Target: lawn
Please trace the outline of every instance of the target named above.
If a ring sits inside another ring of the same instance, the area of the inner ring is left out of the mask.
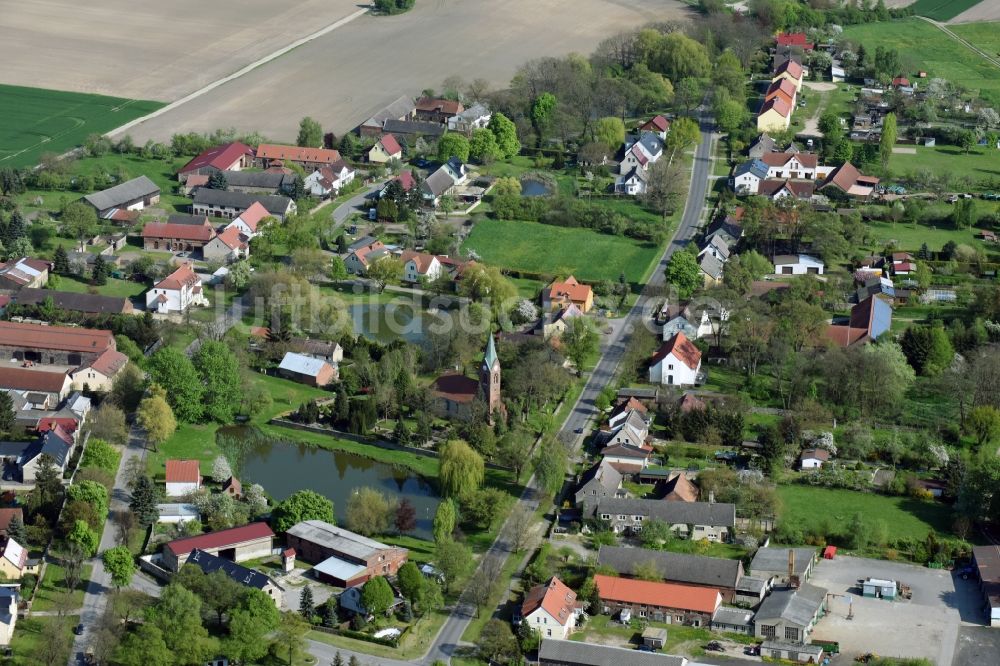
[[[660,255],[660,249],[654,245],[641,243],[625,237],[602,234],[588,229],[560,227],[531,222],[486,219],[476,224],[463,246],[464,251],[474,250],[487,263],[493,263],[509,269],[516,269],[548,275],[572,274],[580,279],[589,281],[616,280],[623,271],[628,282],[639,283],[649,267]]]
[[[50,611],[55,609],[58,600],[67,590],[64,580],[65,576],[65,568],[58,564],[51,562],[46,565],[45,574],[39,585],[32,603],[32,611]],[[71,595],[71,602],[68,606],[69,610],[75,610],[82,606],[84,594],[92,571],[92,564],[85,564],[82,569],[81,578]]]
[[[18,620],[10,645],[13,656],[4,661],[11,666],[35,666],[40,663],[59,664],[68,662],[71,648],[72,629],[79,621],[79,616],[68,616],[61,618],[50,616],[30,617]],[[57,654],[49,654],[42,658],[43,642],[52,638],[44,633],[47,626],[61,622],[65,625],[66,641],[55,644],[66,646],[59,651],[66,653],[61,656]]]
[[[778,485],[778,494],[782,504],[782,521],[797,525],[807,532],[813,527],[822,529],[828,526],[835,531],[843,532],[854,515],[859,512],[867,521],[882,520],[887,524],[889,539],[909,538],[924,539],[932,529],[941,534],[949,534],[952,522],[952,511],[948,506],[935,502],[917,500],[905,497],[893,497],[840,489],[829,489],[798,485]]]
[[[128,99],[27,87],[0,85],[0,118],[5,119],[0,128],[0,166],[25,167],[35,165],[43,153],[62,153],[82,144],[88,135],[106,132],[164,106],[159,102]]]
[[[101,286],[91,285],[88,280],[69,275],[60,275],[58,285],[58,290],[75,293],[90,293],[92,289],[102,296],[133,298],[145,292],[149,288],[144,283],[113,278],[108,278],[106,284]]]
[[[446,613],[436,612],[422,617],[403,635],[398,648],[395,648],[318,631],[310,631],[307,638],[345,649],[381,658],[415,662],[426,653],[447,617]]]
[[[985,0],[918,0],[909,6],[917,15],[924,16],[942,22],[947,21]]]
[[[897,249],[913,252],[918,251],[924,242],[932,250],[940,250],[949,240],[959,244],[966,244],[977,248],[983,246],[983,241],[976,238],[976,229],[956,229],[951,222],[923,222],[916,225],[900,222],[895,224],[883,221],[870,221],[865,223],[875,240],[881,245],[893,242]],[[710,371],[709,376],[715,371],[714,366]]]
[[[1000,70],[969,49],[957,43],[936,27],[919,19],[913,18],[905,20],[854,25],[845,27],[843,37],[863,43],[872,54],[877,46],[897,48],[903,63],[915,69],[925,70],[930,78],[939,77],[966,88],[979,91],[981,97],[994,106],[1000,105]],[[917,5],[926,4],[927,8],[919,13],[930,11],[930,5],[949,6],[960,10],[975,3],[968,0],[933,0],[929,3],[924,0]],[[905,72],[911,76],[917,72]]]
[[[720,637],[748,644],[756,640],[751,636],[713,632],[706,628],[693,627],[674,624],[669,625],[650,621],[647,626],[667,629],[668,638],[661,652],[668,654],[681,654],[695,656],[703,654],[702,645]],[[641,632],[631,626],[625,626],[607,615],[598,615],[588,620],[582,630],[571,635],[570,640],[582,642],[616,645],[630,644],[638,645]]]
[[[915,146],[916,154],[893,153],[890,159],[889,166],[892,175],[897,178],[925,171],[938,174],[947,174],[955,181],[967,180],[969,187],[974,190],[991,189],[991,182],[1000,177],[1000,151],[985,147],[978,147],[967,154],[956,146],[937,146],[933,147]]]

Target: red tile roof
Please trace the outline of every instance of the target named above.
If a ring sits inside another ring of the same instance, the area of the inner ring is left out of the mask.
[[[223,232],[217,235],[215,238],[231,249],[238,249],[246,245],[240,231],[237,227],[227,227]]]
[[[166,461],[166,483],[199,483],[201,478],[199,461],[195,460],[178,460],[172,459]]]
[[[385,134],[380,138],[379,142],[382,146],[383,149],[387,154],[392,155],[397,153],[401,153],[402,149],[395,137],[391,134]]]
[[[341,156],[338,150],[269,144],[259,144],[257,151],[257,157],[262,159],[329,164],[339,161]]]
[[[460,102],[446,99],[423,97],[416,101],[416,110],[426,112],[439,112],[452,115],[456,115],[462,111],[464,107]]]
[[[14,508],[0,508],[0,530],[5,531],[7,530],[12,519],[16,517],[23,523],[23,509],[19,507]]]
[[[760,183],[758,191],[759,195],[772,197],[779,192],[786,188],[797,198],[808,198],[813,195],[815,188],[815,182],[806,180],[794,180],[766,179]]]
[[[412,259],[416,265],[417,273],[422,275],[426,274],[435,258],[435,255],[419,252],[412,250],[406,250],[401,254],[400,259],[404,265]]]
[[[561,298],[567,298],[574,302],[585,302],[592,291],[591,287],[577,281],[574,276],[570,275],[565,281],[554,281],[548,287],[550,300],[558,300]]]
[[[458,403],[471,402],[479,392],[479,382],[460,373],[448,373],[437,378],[432,385],[432,391],[439,397]]]
[[[895,87],[902,86],[906,87],[910,85],[909,80],[905,77],[897,77],[892,80],[891,84]]]
[[[630,410],[636,410],[643,414],[648,413],[648,409],[644,404],[634,397],[629,397],[627,401],[621,403],[613,409],[611,416],[613,417]]]
[[[409,191],[414,186],[416,182],[411,171],[407,170],[400,173],[395,180],[399,181],[402,187],[404,192]]]
[[[236,218],[242,221],[250,228],[252,232],[256,233],[259,222],[270,214],[267,210],[259,201],[255,201],[247,209]]]
[[[794,84],[788,79],[783,77],[772,82],[769,87],[765,95],[765,100],[769,100],[773,97],[777,96],[784,100],[786,103],[791,104],[794,102],[797,92]]]
[[[128,357],[124,354],[115,350],[108,350],[103,353],[90,363],[85,366],[91,368],[107,377],[112,377],[128,363]]]
[[[206,550],[218,549],[255,540],[274,537],[274,533],[266,523],[256,522],[244,526],[221,530],[201,535],[180,539],[167,543],[166,547],[176,556],[185,555],[195,549]]]
[[[573,614],[576,604],[577,594],[556,577],[552,577],[546,584],[533,587],[526,595],[521,608],[521,616],[526,617],[541,608],[558,621],[560,625],[565,626]]]
[[[31,369],[19,367],[0,366],[0,389],[10,389],[24,391],[38,391],[50,393],[61,393],[67,379],[67,372],[51,372],[40,369]]]
[[[651,363],[653,366],[663,360],[667,355],[671,354],[680,361],[692,369],[697,369],[700,363],[701,357],[701,352],[686,336],[683,332],[678,332],[665,342],[652,358]]]
[[[212,167],[219,170],[228,170],[245,155],[253,156],[253,149],[240,142],[232,142],[211,148],[203,152],[194,158],[177,172],[182,174],[208,167]]]
[[[789,46],[800,47],[806,50],[811,50],[814,48],[814,44],[808,41],[806,34],[802,32],[798,32],[794,33],[779,33],[776,40],[778,46]]]
[[[3,321],[0,324],[0,340],[5,347],[23,347],[33,349],[51,349],[55,350],[99,353],[114,346],[114,338],[110,331],[93,329],[65,327]]]
[[[210,224],[200,225],[171,223],[149,222],[143,229],[142,234],[143,238],[164,239],[170,239],[207,242],[215,237],[216,233]]]
[[[830,452],[824,449],[814,448],[803,450],[800,455],[800,460],[804,460],[810,458],[814,458],[823,461],[828,461],[830,458]]]
[[[787,72],[793,79],[801,79],[803,74],[803,69],[800,63],[790,59],[783,63],[775,70],[774,77],[776,77]]]
[[[762,107],[758,115],[763,115],[772,109],[783,117],[788,117],[791,112],[791,107],[786,101],[779,96],[776,96],[766,101]]]
[[[34,429],[41,434],[51,430],[65,433],[69,436],[77,430],[79,426],[79,422],[76,418],[70,417],[46,417],[39,420]]]
[[[718,590],[714,588],[703,587],[629,579],[597,574],[594,579],[601,600],[693,611],[712,614],[719,607],[721,599]]]
[[[652,127],[661,132],[665,132],[669,129],[670,121],[661,115],[657,115],[639,127],[643,130],[650,130]]]
[[[70,445],[74,442],[74,438],[70,432],[60,424],[56,423],[50,427],[51,432],[64,442],[65,444]]]
[[[154,288],[165,289],[178,290],[185,286],[193,286],[200,282],[200,278],[195,274],[190,264],[185,263],[172,273],[158,283],[154,285]]]

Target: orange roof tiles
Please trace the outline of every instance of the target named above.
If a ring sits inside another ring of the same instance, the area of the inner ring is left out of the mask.
[[[555,281],[549,285],[550,300],[555,300],[562,298],[567,298],[572,301],[577,302],[582,302],[586,300],[592,291],[589,285],[582,284],[576,280],[574,276],[570,275],[566,280],[561,282]]]
[[[72,351],[100,353],[106,349],[114,347],[114,338],[110,331],[93,329],[52,326],[4,321],[0,323],[0,345],[8,347],[23,347],[33,349],[50,349],[64,351]]]
[[[629,579],[597,574],[594,579],[601,600],[630,604],[638,604],[706,613],[714,613],[720,604],[720,596],[718,590],[714,588],[702,587]]]
[[[194,272],[190,264],[183,264],[179,268],[155,285],[155,288],[176,290],[180,289],[184,286],[195,286],[200,280]]]
[[[116,350],[109,349],[100,355],[99,357],[89,364],[89,367],[102,374],[108,377],[112,377],[128,363],[128,356]]]
[[[259,144],[257,151],[257,157],[262,159],[331,164],[342,159],[338,150],[315,148],[270,144]]]
[[[651,364],[655,365],[665,358],[666,356],[671,354],[680,361],[692,369],[697,369],[700,363],[701,357],[701,352],[687,337],[683,332],[678,332],[663,344],[651,360]]]
[[[775,70],[775,77],[787,72],[793,79],[801,79],[803,74],[803,68],[797,61],[790,59],[786,61]]]
[[[200,466],[198,460],[178,460],[172,459],[166,461],[166,483],[199,483],[201,479]]]
[[[547,584],[536,586],[529,591],[522,604],[521,611],[522,617],[526,617],[541,608],[558,621],[564,627],[572,615],[575,608],[577,594],[556,577],[552,577]]]
[[[191,240],[207,242],[216,236],[215,231],[210,224],[204,225],[169,223],[152,222],[145,225],[142,232],[143,238],[169,239]]]
[[[773,110],[783,117],[788,117],[791,113],[791,107],[785,100],[780,97],[773,97],[764,103],[758,115],[763,115],[768,111]]]
[[[38,369],[31,369],[19,367],[6,367],[0,366],[0,390],[9,389],[28,391],[38,391],[50,393],[60,393],[65,385],[67,377],[65,372],[51,372]]]
[[[256,233],[259,222],[270,214],[259,201],[256,201],[236,218],[246,224],[252,232]]]

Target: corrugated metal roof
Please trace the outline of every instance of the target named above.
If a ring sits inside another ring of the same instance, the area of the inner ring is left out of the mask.
[[[288,371],[312,377],[316,377],[323,368],[329,364],[325,361],[301,354],[287,351],[279,366],[279,369]]]

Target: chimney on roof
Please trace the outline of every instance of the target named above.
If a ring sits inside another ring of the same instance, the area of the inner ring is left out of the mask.
[[[710,490],[708,496],[708,500],[710,504],[711,504],[715,503],[715,499],[714,490]]]
[[[793,548],[788,548],[788,576],[789,586],[792,588],[799,588],[799,582],[798,578],[795,574],[795,552]]]

